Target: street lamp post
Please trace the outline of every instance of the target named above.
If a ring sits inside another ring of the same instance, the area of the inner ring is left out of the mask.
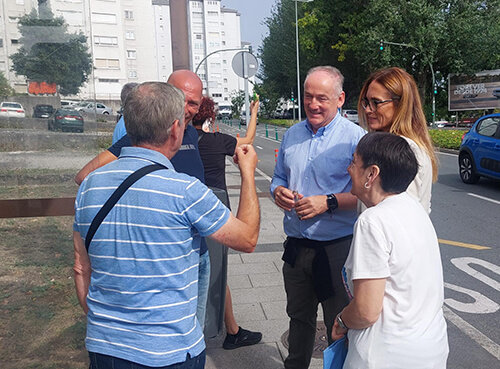
[[[301,91],[300,82],[299,53],[299,49],[298,28],[298,16],[297,3],[298,1],[303,2],[311,2],[314,0],[294,0],[295,4],[295,17],[296,39],[296,57],[297,75],[298,107],[298,113],[299,123],[302,119],[301,118]],[[294,104],[295,106],[294,102],[292,107],[294,112]]]
[[[426,55],[424,53],[425,59],[425,60],[429,65],[431,71],[432,77],[433,92],[432,93],[432,125],[434,128],[435,124],[435,94],[434,92],[436,88],[435,76],[432,64]],[[413,45],[404,43],[399,43],[382,40],[380,42],[380,49],[383,50],[383,44],[386,44],[407,47],[412,48],[416,50],[420,53],[423,53],[420,49]]]

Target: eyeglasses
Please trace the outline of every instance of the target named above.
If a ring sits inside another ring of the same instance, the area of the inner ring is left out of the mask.
[[[372,99],[368,100],[367,98],[362,99],[361,104],[364,109],[368,109],[368,105],[372,111],[375,112],[380,104],[381,104],[397,100],[400,100],[399,96],[394,98],[384,100],[380,100]]]

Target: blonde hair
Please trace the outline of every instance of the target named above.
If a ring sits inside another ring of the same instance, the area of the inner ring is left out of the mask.
[[[369,86],[372,82],[377,82],[386,88],[393,98],[398,98],[394,101],[395,107],[395,113],[392,120],[389,132],[397,135],[406,137],[411,139],[427,153],[431,160],[433,172],[433,181],[437,181],[438,167],[438,163],[437,158],[434,152],[434,147],[428,131],[426,120],[417,86],[413,77],[404,70],[397,67],[391,67],[379,70],[371,74],[365,82],[361,91],[358,102],[359,121],[361,126],[368,130],[366,111],[362,106],[362,101],[366,98],[366,94]]]

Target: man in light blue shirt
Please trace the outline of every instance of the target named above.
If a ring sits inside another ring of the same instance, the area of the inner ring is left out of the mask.
[[[358,142],[365,133],[363,129],[344,118],[338,112],[345,100],[345,94],[342,89],[343,77],[338,69],[328,66],[311,68],[304,83],[304,108],[308,119],[291,127],[284,136],[279,152],[270,190],[277,205],[284,210],[284,230],[288,237],[285,243],[283,274],[287,296],[287,313],[290,318],[289,343],[289,354],[285,361],[285,368],[290,369],[308,368],[310,362],[316,330],[316,319],[318,303],[322,304],[328,338],[331,343],[331,331],[335,317],[349,301],[341,280],[341,270],[348,253],[354,225],[356,218],[356,198],[350,193],[351,182],[347,169]]]
[[[75,254],[74,275],[78,300],[87,315],[86,347],[89,352],[91,367],[108,368],[148,368],[152,367],[202,369],[205,362],[205,346],[202,329],[196,317],[198,290],[198,269],[200,261],[200,237],[209,237],[224,245],[245,252],[253,252],[257,241],[259,226],[259,208],[254,175],[258,157],[251,145],[238,148],[235,154],[242,178],[240,202],[236,218],[209,189],[196,178],[175,171],[170,160],[180,148],[184,134],[184,96],[180,90],[167,83],[149,82],[140,85],[130,93],[125,106],[128,133],[133,147],[123,148],[118,159],[92,172],[81,184],[75,203],[75,217],[73,238]],[[143,176],[130,186],[99,225],[87,251],[84,241],[95,216],[115,190],[132,173],[151,164],[159,164],[165,168]]]
[[[114,145],[121,138],[126,134],[126,130],[123,115],[123,109],[126,99],[128,95],[134,87],[138,86],[138,83],[131,82],[126,84],[122,88],[120,96],[121,102],[121,115],[116,125],[113,133],[112,142]]]

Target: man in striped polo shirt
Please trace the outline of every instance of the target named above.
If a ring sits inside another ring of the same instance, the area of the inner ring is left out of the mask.
[[[155,367],[166,368],[203,368],[205,361],[205,346],[202,330],[196,319],[197,291],[200,237],[210,237],[223,244],[245,252],[253,252],[257,241],[259,226],[259,208],[254,179],[257,156],[251,145],[237,150],[235,158],[241,173],[241,193],[238,213],[235,218],[209,189],[197,179],[175,171],[170,161],[180,147],[184,131],[184,97],[181,91],[166,83],[149,82],[142,84],[131,93],[126,101],[127,131],[134,146],[122,149],[119,159],[89,174],[80,187],[75,204],[74,242],[75,256],[75,282],[79,301],[87,315],[87,329],[86,344],[92,367],[107,368]],[[157,163],[168,167],[148,174],[132,185],[111,210],[97,230],[87,252],[84,240],[94,217],[118,186],[133,172],[145,166]]]

